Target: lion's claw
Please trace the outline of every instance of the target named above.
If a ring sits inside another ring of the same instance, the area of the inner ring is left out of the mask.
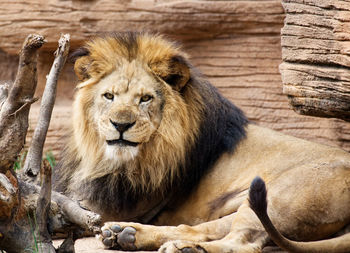
[[[101,234],[102,238],[102,242],[106,247],[110,248],[128,250],[136,250],[135,242],[136,240],[135,236],[136,232],[136,229],[132,227],[127,227],[123,228],[120,226],[116,224],[115,224],[110,227],[103,227],[102,230]]]

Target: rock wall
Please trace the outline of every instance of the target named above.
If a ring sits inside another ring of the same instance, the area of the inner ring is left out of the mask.
[[[55,0],[22,0],[0,2],[0,79],[10,79],[14,77],[17,58],[15,55],[27,33],[40,33],[46,36],[48,42],[41,52],[39,68],[39,87],[36,95],[40,96],[45,82],[45,76],[48,72],[53,58],[52,54],[60,32],[71,33],[72,49],[78,47],[84,39],[103,32],[133,30],[145,30],[164,33],[168,36],[181,42],[185,50],[191,57],[193,62],[225,96],[242,108],[250,120],[288,134],[350,150],[350,125],[338,119],[324,119],[298,115],[289,106],[287,96],[282,93],[282,82],[278,67],[282,61],[280,30],[283,26],[285,15],[280,1],[248,1],[179,1],[167,0],[123,1],[109,0],[91,0],[87,1],[69,0],[65,1]],[[71,103],[76,81],[71,65],[67,64],[59,80],[58,95],[45,149],[52,149],[56,155],[62,142],[62,136],[70,124]],[[28,136],[29,140],[38,114],[38,104],[33,106],[31,113],[30,131]]]
[[[48,42],[43,50],[55,49],[56,38],[59,37],[59,33],[72,33],[72,41],[71,46],[75,46],[88,37],[107,32],[131,30],[148,30],[170,34],[181,40],[187,40],[214,37],[223,34],[265,34],[274,33],[280,29],[283,16],[283,11],[281,5],[278,1],[218,1],[150,0],[25,0],[16,0],[12,1],[0,1],[0,45],[3,50],[12,54],[17,52],[26,34],[36,32],[45,35]]]
[[[350,45],[349,41],[350,37],[349,27],[350,15],[350,3],[345,1],[340,1],[310,0],[306,1],[296,0],[284,0],[283,5],[286,11],[286,15],[285,24],[282,30],[281,37],[283,63],[280,68],[283,82],[284,92],[290,99],[290,103],[297,112],[301,114],[311,115],[325,117],[337,117],[345,120],[350,121],[350,76],[349,72],[350,62]]]

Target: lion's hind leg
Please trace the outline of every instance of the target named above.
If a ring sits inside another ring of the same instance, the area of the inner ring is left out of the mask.
[[[289,252],[321,252],[331,253],[350,252],[350,233],[346,234],[342,236],[331,239],[318,241],[307,242],[303,242],[290,240],[282,235],[275,227],[271,221],[268,215],[267,210],[267,192],[265,184],[262,179],[257,177],[253,181],[250,188],[249,197],[250,206],[259,218],[269,235],[276,244],[285,250]]]
[[[254,213],[249,207],[247,201],[242,204],[235,215],[235,218],[232,220],[230,232],[223,238],[217,240],[202,242],[197,242],[186,240],[177,240],[168,242],[162,245],[159,251],[161,253],[228,253],[226,252],[235,253],[260,253],[268,240],[268,235]]]
[[[107,222],[101,229],[101,234],[99,238],[107,248],[126,250],[157,250],[165,243],[169,241],[180,240],[184,240],[198,243],[199,242],[203,242],[221,239],[228,233],[229,233],[232,221],[234,219],[235,213],[232,214],[219,219],[193,226],[184,225],[174,226],[158,226],[127,222]]]
[[[236,244],[229,240],[221,240],[209,242],[203,242],[199,243],[187,241],[181,241],[171,241],[166,243],[162,245],[158,252],[161,253],[228,253],[226,252],[233,253],[261,253],[262,249],[260,245],[246,244]]]

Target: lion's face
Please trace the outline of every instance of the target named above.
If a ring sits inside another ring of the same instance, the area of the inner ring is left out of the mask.
[[[72,56],[75,61],[74,70],[79,80],[74,98],[71,135],[65,152],[66,158],[63,165],[62,187],[66,187],[66,192],[78,193],[78,198],[86,199],[105,212],[116,214],[126,206],[138,209],[133,205],[141,201],[149,202],[153,198],[172,196],[169,191],[178,187],[184,192],[196,184],[205,171],[210,168],[222,153],[232,151],[234,146],[244,135],[244,130],[238,122],[245,122],[245,118],[241,115],[240,111],[219,95],[216,90],[194,69],[178,46],[158,35],[154,36],[142,33],[119,33],[109,36],[90,40]]]
[[[141,63],[135,60],[131,62],[125,62],[122,67],[114,71],[99,81],[95,86],[95,102],[93,106],[93,117],[101,140],[104,144],[104,154],[107,159],[116,159],[120,161],[126,161],[135,158],[141,145],[149,141],[151,137],[157,130],[162,119],[162,109],[164,102],[162,88],[162,83]]]
[[[141,187],[148,190],[157,188],[170,178],[180,175],[177,168],[185,163],[186,151],[190,149],[194,143],[199,127],[200,118],[199,113],[202,107],[201,99],[195,91],[186,87],[190,84],[190,67],[185,56],[175,46],[159,37],[152,37],[140,34],[135,37],[128,35],[116,37],[98,38],[88,43],[83,50],[78,52],[74,68],[79,80],[73,106],[73,132],[71,140],[72,153],[75,153],[79,166],[74,173],[73,180],[95,179],[112,173],[116,178],[120,175],[127,177],[133,187]]]

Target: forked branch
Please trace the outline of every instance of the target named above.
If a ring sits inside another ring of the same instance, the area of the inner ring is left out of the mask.
[[[53,231],[60,232],[78,228],[84,230],[99,230],[101,216],[80,207],[78,203],[56,192],[51,192],[51,167],[47,164],[41,165],[42,151],[48,128],[55,99],[57,80],[68,54],[69,46],[69,35],[63,35],[60,40],[54,63],[48,76],[40,110],[39,123],[34,135],[34,139],[31,145],[31,150],[27,157],[29,164],[36,164],[36,170],[41,169],[42,182],[41,187],[34,184],[17,179],[17,176],[13,169],[14,163],[23,147],[28,127],[28,117],[30,105],[35,101],[34,94],[37,80],[36,75],[37,51],[44,42],[44,37],[37,35],[29,35],[25,42],[20,53],[20,59],[18,71],[14,84],[0,85],[0,210],[0,249],[9,253],[13,253],[35,250],[41,252],[72,252],[75,235],[71,232],[72,238],[65,246],[57,251],[52,245],[51,236],[48,230],[48,222]],[[35,166],[28,165],[29,169]]]
[[[30,231],[30,225],[26,218],[28,211],[24,208],[23,203],[22,194],[16,174],[13,169],[14,162],[24,145],[26,135],[28,126],[28,117],[30,105],[35,100],[33,98],[37,83],[37,51],[45,42],[44,37],[39,35],[29,35],[23,44],[19,57],[19,65],[15,81],[12,85],[3,85],[1,90],[0,123],[0,189],[1,193],[0,204],[0,217],[1,221],[0,226],[1,235],[0,240],[0,248],[5,249],[8,253],[15,252],[20,252],[26,247],[28,247],[28,242],[33,241],[33,237]]]
[[[19,59],[19,66],[14,84],[9,88],[7,97],[3,102],[0,111],[0,172],[5,173],[12,168],[14,162],[17,156],[23,147],[28,127],[28,117],[30,105],[34,100],[33,98],[37,83],[37,73],[36,69],[37,61],[37,51],[45,42],[44,37],[37,35],[29,35],[25,41],[20,52]],[[7,95],[3,89],[2,96]]]

